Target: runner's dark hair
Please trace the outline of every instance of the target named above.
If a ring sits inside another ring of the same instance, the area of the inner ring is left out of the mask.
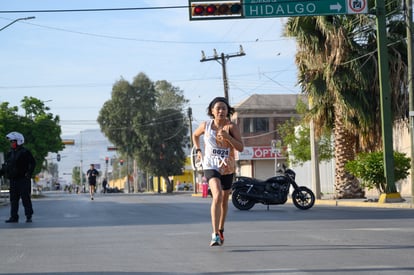
[[[228,109],[228,115],[229,119],[231,116],[235,111],[235,109],[229,105],[228,100],[224,97],[217,97],[213,99],[208,106],[207,110],[207,114],[211,117],[213,118],[212,110],[214,106],[217,102],[222,102],[226,104]]]

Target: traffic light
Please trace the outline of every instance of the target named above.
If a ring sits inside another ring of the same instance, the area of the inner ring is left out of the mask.
[[[119,161],[120,165],[123,166],[124,161],[122,159],[120,160]]]
[[[61,160],[61,155],[59,154],[57,154],[56,158],[58,162]]]
[[[105,157],[105,163],[108,164],[109,160],[109,158],[107,157]]]
[[[108,146],[107,149],[107,151],[117,151],[118,150],[117,147],[113,146]]]
[[[241,0],[227,1],[212,1],[214,0],[206,1],[190,0],[191,5],[190,8],[190,20],[198,20],[221,19],[226,19],[239,18],[243,16],[243,10]]]
[[[62,142],[62,144],[67,145],[74,145],[75,144],[75,140],[73,139],[63,139]]]

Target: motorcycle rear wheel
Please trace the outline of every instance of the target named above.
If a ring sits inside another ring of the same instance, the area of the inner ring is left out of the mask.
[[[240,210],[249,210],[255,205],[255,201],[249,199],[244,196],[241,195],[240,192],[247,192],[248,189],[246,188],[238,188],[240,189],[235,189],[232,194],[232,202],[235,207]]]
[[[298,208],[302,210],[306,210],[312,208],[315,202],[315,196],[313,192],[309,189],[306,187],[302,186],[295,190],[292,194],[292,200],[294,205]]]

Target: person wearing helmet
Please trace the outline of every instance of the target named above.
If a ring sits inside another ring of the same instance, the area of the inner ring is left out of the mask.
[[[18,132],[11,132],[5,137],[10,141],[11,149],[7,154],[5,158],[5,162],[0,170],[0,175],[5,175],[5,177],[9,179],[10,185],[10,201],[11,205],[10,218],[5,222],[10,223],[17,223],[19,219],[18,213],[20,197],[21,199],[25,210],[26,222],[32,222],[33,209],[31,199],[31,178],[36,165],[35,159],[30,151],[23,146],[24,142],[24,136]]]

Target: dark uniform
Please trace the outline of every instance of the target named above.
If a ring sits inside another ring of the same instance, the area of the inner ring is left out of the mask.
[[[95,191],[96,185],[96,181],[97,177],[99,174],[99,172],[94,168],[94,164],[92,164],[91,163],[90,168],[86,173],[88,180],[91,199],[91,200],[95,199],[93,197]]]
[[[31,178],[36,165],[35,159],[29,150],[25,148],[20,144],[10,150],[7,154],[4,163],[0,172],[1,175],[5,175],[10,181],[10,199],[11,207],[10,218],[5,222],[18,222],[19,216],[18,217],[19,201],[21,197],[25,211],[26,222],[31,222],[32,220],[33,211],[31,199]]]

